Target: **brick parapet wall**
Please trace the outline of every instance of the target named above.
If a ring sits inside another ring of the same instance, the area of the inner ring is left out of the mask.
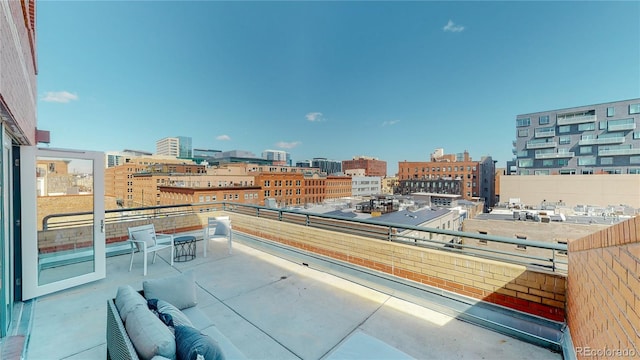
[[[636,353],[635,358],[640,357],[640,217],[636,217],[576,240],[569,244],[569,259],[567,315],[574,346],[579,358],[586,358],[598,351],[605,355],[608,348],[610,355],[616,355],[619,350],[622,355]]]
[[[234,229],[308,251],[334,258],[456,293],[558,321],[565,321],[566,278],[560,274],[532,271],[523,266],[473,257],[342,233],[237,214],[232,214],[232,221]]]
[[[123,221],[107,223],[105,227],[105,238],[106,244],[112,244],[124,241],[128,239],[128,228],[131,227],[153,223],[157,233],[178,233],[199,230],[203,229],[207,217],[221,215],[217,213],[204,213],[179,216],[170,216],[153,218],[130,221]],[[79,248],[92,246],[93,240],[93,231],[91,226],[80,226],[76,227],[56,229],[44,231],[38,231],[38,246],[40,253],[48,253],[67,250],[73,250]]]
[[[566,278],[560,274],[532,271],[523,266],[386,241],[261,218],[233,213],[208,212],[184,216],[156,218],[152,220],[158,232],[182,232],[202,229],[210,216],[231,215],[233,229],[294,247],[386,273],[420,283],[557,321],[565,321]],[[128,227],[147,224],[150,220],[107,223],[106,236],[108,245],[126,240]],[[63,245],[71,247],[79,242],[71,236],[61,237],[70,240]],[[50,241],[56,239],[56,234],[39,234]],[[58,242],[47,249],[61,249],[62,244],[58,235]]]

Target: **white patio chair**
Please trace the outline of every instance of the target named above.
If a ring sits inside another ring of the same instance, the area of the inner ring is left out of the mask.
[[[206,257],[208,245],[210,240],[228,240],[228,253],[231,254],[232,252],[232,239],[231,222],[228,216],[226,217],[222,217],[208,218],[207,226],[204,229],[204,234],[203,238],[204,240],[204,257]]]
[[[174,264],[174,239],[173,235],[167,234],[156,234],[154,224],[149,224],[147,225],[138,226],[128,228],[129,236],[129,241],[131,244],[131,258],[129,271],[131,271],[133,262],[134,254],[136,250],[142,253],[144,262],[143,271],[145,277],[147,274],[147,254],[153,253],[153,259],[152,263],[155,263],[157,251],[168,248],[171,248],[171,254],[170,261],[172,267]]]

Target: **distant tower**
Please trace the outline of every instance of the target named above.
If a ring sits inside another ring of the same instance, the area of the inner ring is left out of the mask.
[[[156,142],[156,154],[184,158],[193,158],[192,137],[177,136],[179,137],[169,137],[161,139]]]

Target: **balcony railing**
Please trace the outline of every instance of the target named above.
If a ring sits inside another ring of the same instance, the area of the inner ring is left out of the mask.
[[[528,141],[525,148],[530,149],[550,148],[553,148],[557,146],[557,142],[553,141],[554,142],[536,142]]]
[[[192,216],[203,212],[222,211],[317,228],[381,240],[481,257],[499,261],[543,268],[552,271],[565,272],[567,268],[566,258],[561,255],[567,252],[567,245],[541,241],[511,238],[402,224],[390,223],[367,219],[353,219],[330,215],[307,213],[300,210],[266,208],[262,206],[222,202],[217,202],[112,210],[105,211],[105,223],[109,225],[123,222],[146,221],[163,221],[163,228],[171,228],[164,223],[168,221],[175,225],[177,216]],[[43,219],[42,228],[49,231],[62,228],[92,225],[91,220],[86,218],[91,212],[52,214]],[[529,253],[518,251],[506,251],[484,245],[477,246],[476,241],[465,243],[468,238],[499,244],[507,244],[524,246],[536,250]],[[174,233],[182,230],[174,228]]]
[[[567,125],[584,123],[595,122],[597,121],[597,116],[595,115],[563,115],[557,117],[557,125]]]
[[[535,158],[538,159],[545,159],[566,158],[571,158],[575,156],[575,152],[565,152],[561,153],[545,153],[535,154]]]
[[[617,124],[613,124],[609,123],[607,129],[607,131],[617,131],[632,130],[636,129],[636,125],[635,123]]]
[[[640,148],[632,148],[628,149],[604,149],[598,150],[598,156],[614,156],[635,155],[640,155]]]
[[[625,141],[625,137],[607,137],[609,138],[604,137],[606,138],[588,139],[583,139],[579,141],[579,146],[586,145],[594,145],[613,144],[617,144],[624,143]]]
[[[556,134],[555,129],[549,129],[545,130],[535,130],[534,138],[554,137]]]

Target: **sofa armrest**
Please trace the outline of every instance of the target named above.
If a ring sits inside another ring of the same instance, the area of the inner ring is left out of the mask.
[[[109,299],[107,302],[107,329],[106,333],[107,347],[107,358],[116,360],[125,359],[131,359],[135,360],[139,358],[136,351],[127,334],[124,325],[121,320],[120,316],[113,300]]]

